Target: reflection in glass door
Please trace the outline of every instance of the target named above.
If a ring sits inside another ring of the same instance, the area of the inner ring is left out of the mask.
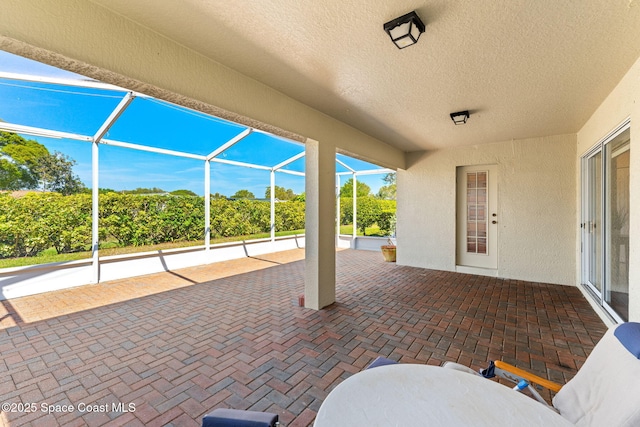
[[[627,122],[583,159],[583,215],[582,220],[583,282],[592,292],[600,304],[615,318],[620,321],[628,321],[629,287],[629,195],[630,133],[629,126]]]
[[[605,264],[606,280],[607,286],[603,299],[613,310],[625,320],[628,320],[629,272],[629,214],[630,202],[629,179],[630,152],[629,129],[605,146],[606,174],[605,209],[607,213],[605,233],[607,240]]]

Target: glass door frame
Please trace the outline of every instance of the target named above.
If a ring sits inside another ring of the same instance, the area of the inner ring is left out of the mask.
[[[596,301],[614,321],[620,323],[625,322],[607,302],[605,297],[609,291],[609,284],[606,279],[608,275],[606,258],[610,249],[607,243],[605,231],[609,213],[606,208],[607,188],[606,178],[608,172],[607,168],[606,149],[607,145],[624,132],[630,129],[630,118],[628,118],[584,154],[581,158],[581,210],[580,225],[581,247],[581,283],[593,297]],[[594,242],[590,235],[594,226],[590,213],[593,202],[599,203],[600,209],[600,223],[596,227],[594,237],[599,239],[601,248],[594,260],[591,256]],[[600,164],[599,177],[593,177],[590,168],[590,163],[599,154],[601,159]],[[600,290],[591,280],[591,272],[594,267],[599,269]],[[595,178],[599,180],[600,194],[596,195],[591,194],[592,183]],[[592,265],[592,261],[598,264],[596,266]]]
[[[581,254],[582,262],[581,283],[601,302],[604,289],[599,289],[596,283],[592,282],[592,269],[600,269],[598,279],[601,288],[604,275],[601,268],[604,264],[604,229],[601,225],[603,222],[604,188],[602,184],[603,168],[603,158],[604,152],[602,142],[597,147],[593,148],[586,154],[582,158],[582,203],[580,227],[581,231]],[[592,176],[591,162],[600,155],[599,176]],[[594,203],[599,205],[599,225],[595,222],[592,216]],[[592,194],[593,184],[600,184],[600,194]],[[596,257],[592,257],[595,251],[596,239],[599,240],[600,250]]]

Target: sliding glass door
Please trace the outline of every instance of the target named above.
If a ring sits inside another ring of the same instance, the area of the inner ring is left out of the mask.
[[[592,293],[598,302],[618,321],[628,320],[629,270],[629,173],[630,147],[630,132],[628,122],[612,134],[583,158],[583,203],[581,228],[582,232],[582,282]]]

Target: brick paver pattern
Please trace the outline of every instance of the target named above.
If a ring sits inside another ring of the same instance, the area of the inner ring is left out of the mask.
[[[33,412],[2,412],[0,418],[2,425],[127,426],[199,426],[203,415],[217,407],[276,412],[285,426],[310,426],[325,396],[343,380],[365,368],[379,354],[401,362],[439,365],[449,359],[477,369],[498,358],[563,384],[574,375],[606,328],[577,288],[438,271],[386,263],[380,253],[348,250],[337,252],[337,303],[319,312],[297,306],[304,287],[304,250],[296,250],[83,287],[2,302],[0,341],[0,403],[35,404]],[[72,413],[66,408],[46,405],[74,405]],[[56,412],[48,414],[41,410],[49,408]]]

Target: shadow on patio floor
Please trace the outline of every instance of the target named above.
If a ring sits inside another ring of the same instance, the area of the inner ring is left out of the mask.
[[[304,259],[304,249],[298,249],[276,253],[221,262],[173,271],[169,271],[96,284],[72,288],[3,301],[3,307],[0,307],[0,329],[18,325],[56,317],[133,299],[239,274],[268,268],[275,265]]]

